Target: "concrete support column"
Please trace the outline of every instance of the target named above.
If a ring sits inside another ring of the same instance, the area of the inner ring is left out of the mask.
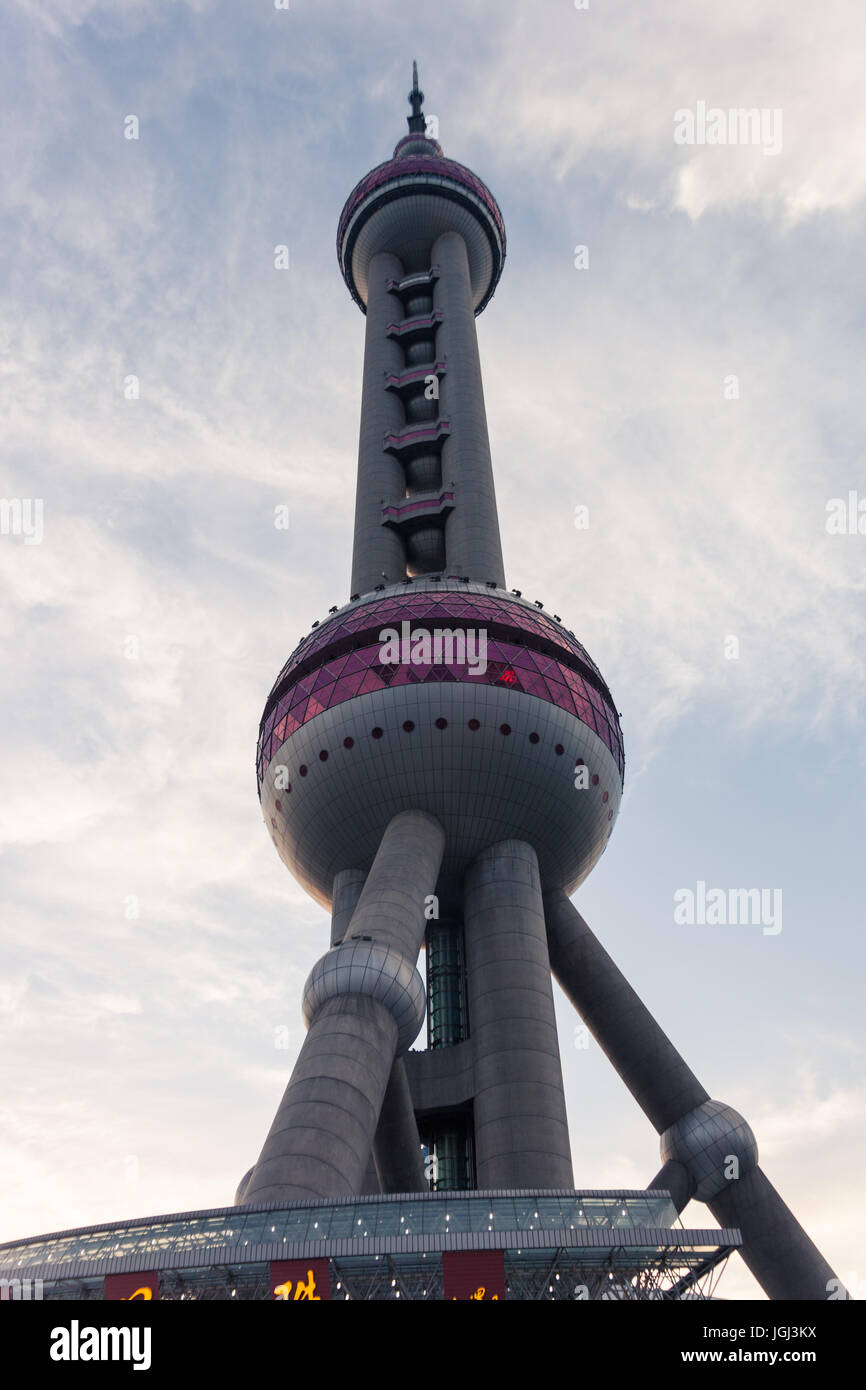
[[[649,1190],[667,1190],[679,1216],[694,1194],[696,1185],[690,1176],[687,1168],[676,1160],[667,1160],[648,1186]]]
[[[304,1010],[309,1030],[282,1101],[258,1161],[243,1192],[243,1203],[358,1194],[362,1190],[371,1148],[395,1057],[411,1045],[424,1017],[424,987],[415,965],[425,932],[424,899],[435,890],[444,847],[444,832],[436,819],[425,812],[397,814],[387,827],[342,944],[332,948],[314,967],[305,987]]]
[[[420,1139],[403,1059],[399,1057],[394,1061],[383,1101],[365,1178],[361,1191],[365,1193],[427,1191],[428,1185],[424,1176]],[[349,869],[336,874],[333,884],[331,946],[339,945],[347,934],[350,921],[359,901],[366,878],[364,871]]]
[[[512,839],[487,848],[475,860],[466,874],[464,925],[469,1026],[475,1058],[474,1116],[477,1182],[478,1188],[570,1188],[574,1184],[537,858],[531,845]]]
[[[450,435],[443,445],[442,464],[443,486],[454,480],[456,491],[455,505],[446,522],[446,571],[478,581],[495,580],[499,587],[505,587],[505,581],[488,433],[466,245],[459,233],[446,231],[432,246],[431,263],[441,268],[434,289],[434,306],[444,312],[437,338],[437,353],[447,357],[447,370],[440,384],[439,416],[450,421]]]
[[[760,1167],[756,1167],[707,1202],[714,1217],[722,1226],[739,1228],[743,1238],[742,1257],[754,1276],[770,1299],[824,1301],[833,1293],[842,1298],[848,1297],[842,1284]]]
[[[382,525],[382,498],[399,499],[405,495],[405,477],[401,463],[383,450],[385,431],[398,431],[406,424],[403,409],[397,393],[385,389],[385,371],[400,373],[404,368],[403,354],[397,341],[388,337],[386,331],[389,324],[401,320],[401,302],[385,288],[389,279],[400,280],[405,272],[397,256],[381,252],[370,261],[355,517],[351,593],[368,593],[379,583],[395,583],[405,579],[405,556],[402,542],[393,528]]]
[[[394,1062],[383,1102],[373,1145],[373,1155],[382,1193],[428,1192],[425,1176],[421,1143],[403,1058],[399,1056]]]
[[[341,943],[347,932],[351,918],[357,906],[366,878],[365,871],[351,869],[338,872],[335,876],[332,889],[332,915],[330,943],[332,947]]]
[[[567,897],[557,893],[544,896],[551,971],[635,1099],[660,1134],[682,1116],[709,1100],[708,1094]]]
[[[371,1152],[367,1165],[366,1171],[360,1187],[358,1195],[379,1195],[382,1191],[381,1184],[374,1160]]]

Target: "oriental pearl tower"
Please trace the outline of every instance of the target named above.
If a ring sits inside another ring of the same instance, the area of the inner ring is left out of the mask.
[[[758,1166],[755,1136],[734,1109],[711,1099],[568,899],[607,848],[623,795],[624,754],[617,708],[598,666],[558,615],[506,588],[475,324],[499,284],[507,250],[503,215],[487,186],[428,135],[415,66],[407,136],[353,189],[340,216],[336,248],[342,276],[366,323],[350,598],[320,621],[289,657],[268,696],[258,733],[257,774],[264,821],[285,867],[331,915],[331,946],[311,970],[302,997],[307,1036],[259,1158],[237,1189],[238,1204],[457,1188],[573,1190],[574,1182],[551,980],[551,971],[661,1136],[662,1168],[648,1186],[669,1191],[679,1212],[693,1196],[706,1202],[723,1227],[740,1227],[746,1263],[772,1298],[824,1298],[833,1273]],[[427,1049],[409,1052],[427,1014]],[[427,988],[416,966],[425,948]]]

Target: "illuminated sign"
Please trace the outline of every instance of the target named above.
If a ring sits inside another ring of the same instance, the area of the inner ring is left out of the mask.
[[[517,672],[513,667],[501,662],[488,662],[488,679],[495,685],[503,685],[516,690],[523,690],[523,686]]]
[[[330,1300],[329,1260],[325,1259],[270,1261],[270,1282],[271,1298],[276,1301],[321,1301]]]
[[[505,1299],[504,1251],[443,1252],[443,1278],[445,1299],[452,1301],[495,1301]]]
[[[105,1285],[104,1296],[107,1301],[147,1301],[159,1299],[159,1271],[128,1273],[105,1276]]]

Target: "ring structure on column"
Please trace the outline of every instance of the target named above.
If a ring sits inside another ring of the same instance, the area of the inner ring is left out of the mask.
[[[735,1178],[743,1177],[758,1165],[757,1142],[751,1128],[739,1113],[723,1102],[709,1100],[686,1114],[667,1129],[661,1136],[660,1147],[663,1161],[675,1160],[684,1165],[697,1185],[694,1196],[705,1203],[718,1195]],[[737,1160],[735,1172],[727,1172],[732,1158]]]
[[[416,1037],[423,1021],[426,1007],[426,995],[423,981],[416,968],[396,949],[373,940],[356,940],[351,938],[326,953],[314,966],[305,984],[303,1000],[303,1016],[308,1029],[319,1009],[328,999],[355,994],[363,994],[379,1002],[390,1011],[398,1029],[397,1055],[407,1051]]]

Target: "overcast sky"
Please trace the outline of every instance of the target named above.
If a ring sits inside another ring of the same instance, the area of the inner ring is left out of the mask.
[[[763,1167],[838,1273],[866,1290],[866,1091],[863,1083],[865,534],[828,532],[828,502],[863,498],[865,113],[861,92],[866,18],[845,0],[792,8],[788,0],[687,1],[442,0],[432,9],[391,1],[185,1],[8,0],[2,24],[2,498],[42,501],[42,538],[0,534],[3,921],[0,1240],[109,1219],[226,1204],[260,1149],[302,1039],[301,985],[328,941],[328,920],[285,872],[261,821],[253,770],[258,719],[274,677],[301,636],[348,592],[364,324],[338,273],[333,239],[349,190],[404,134],[413,56],[445,151],[480,174],[500,201],[509,237],[504,278],[478,325],[508,582],[562,615],[603,670],[624,718],[627,791],[615,836],[575,902],[712,1095],[737,1107],[756,1130]],[[577,1048],[576,1015],[556,995],[577,1185],[643,1187],[659,1168],[657,1137],[595,1044]],[[783,926],[678,924],[673,894],[697,886],[779,890]],[[676,144],[676,111],[764,109],[782,144]],[[737,1259],[720,1287],[728,1297],[752,1296],[758,1287]],[[708,1209],[693,1202],[684,1223],[713,1226]],[[273,527],[276,505],[289,505],[289,531]],[[273,268],[277,244],[289,246],[290,269]]]

